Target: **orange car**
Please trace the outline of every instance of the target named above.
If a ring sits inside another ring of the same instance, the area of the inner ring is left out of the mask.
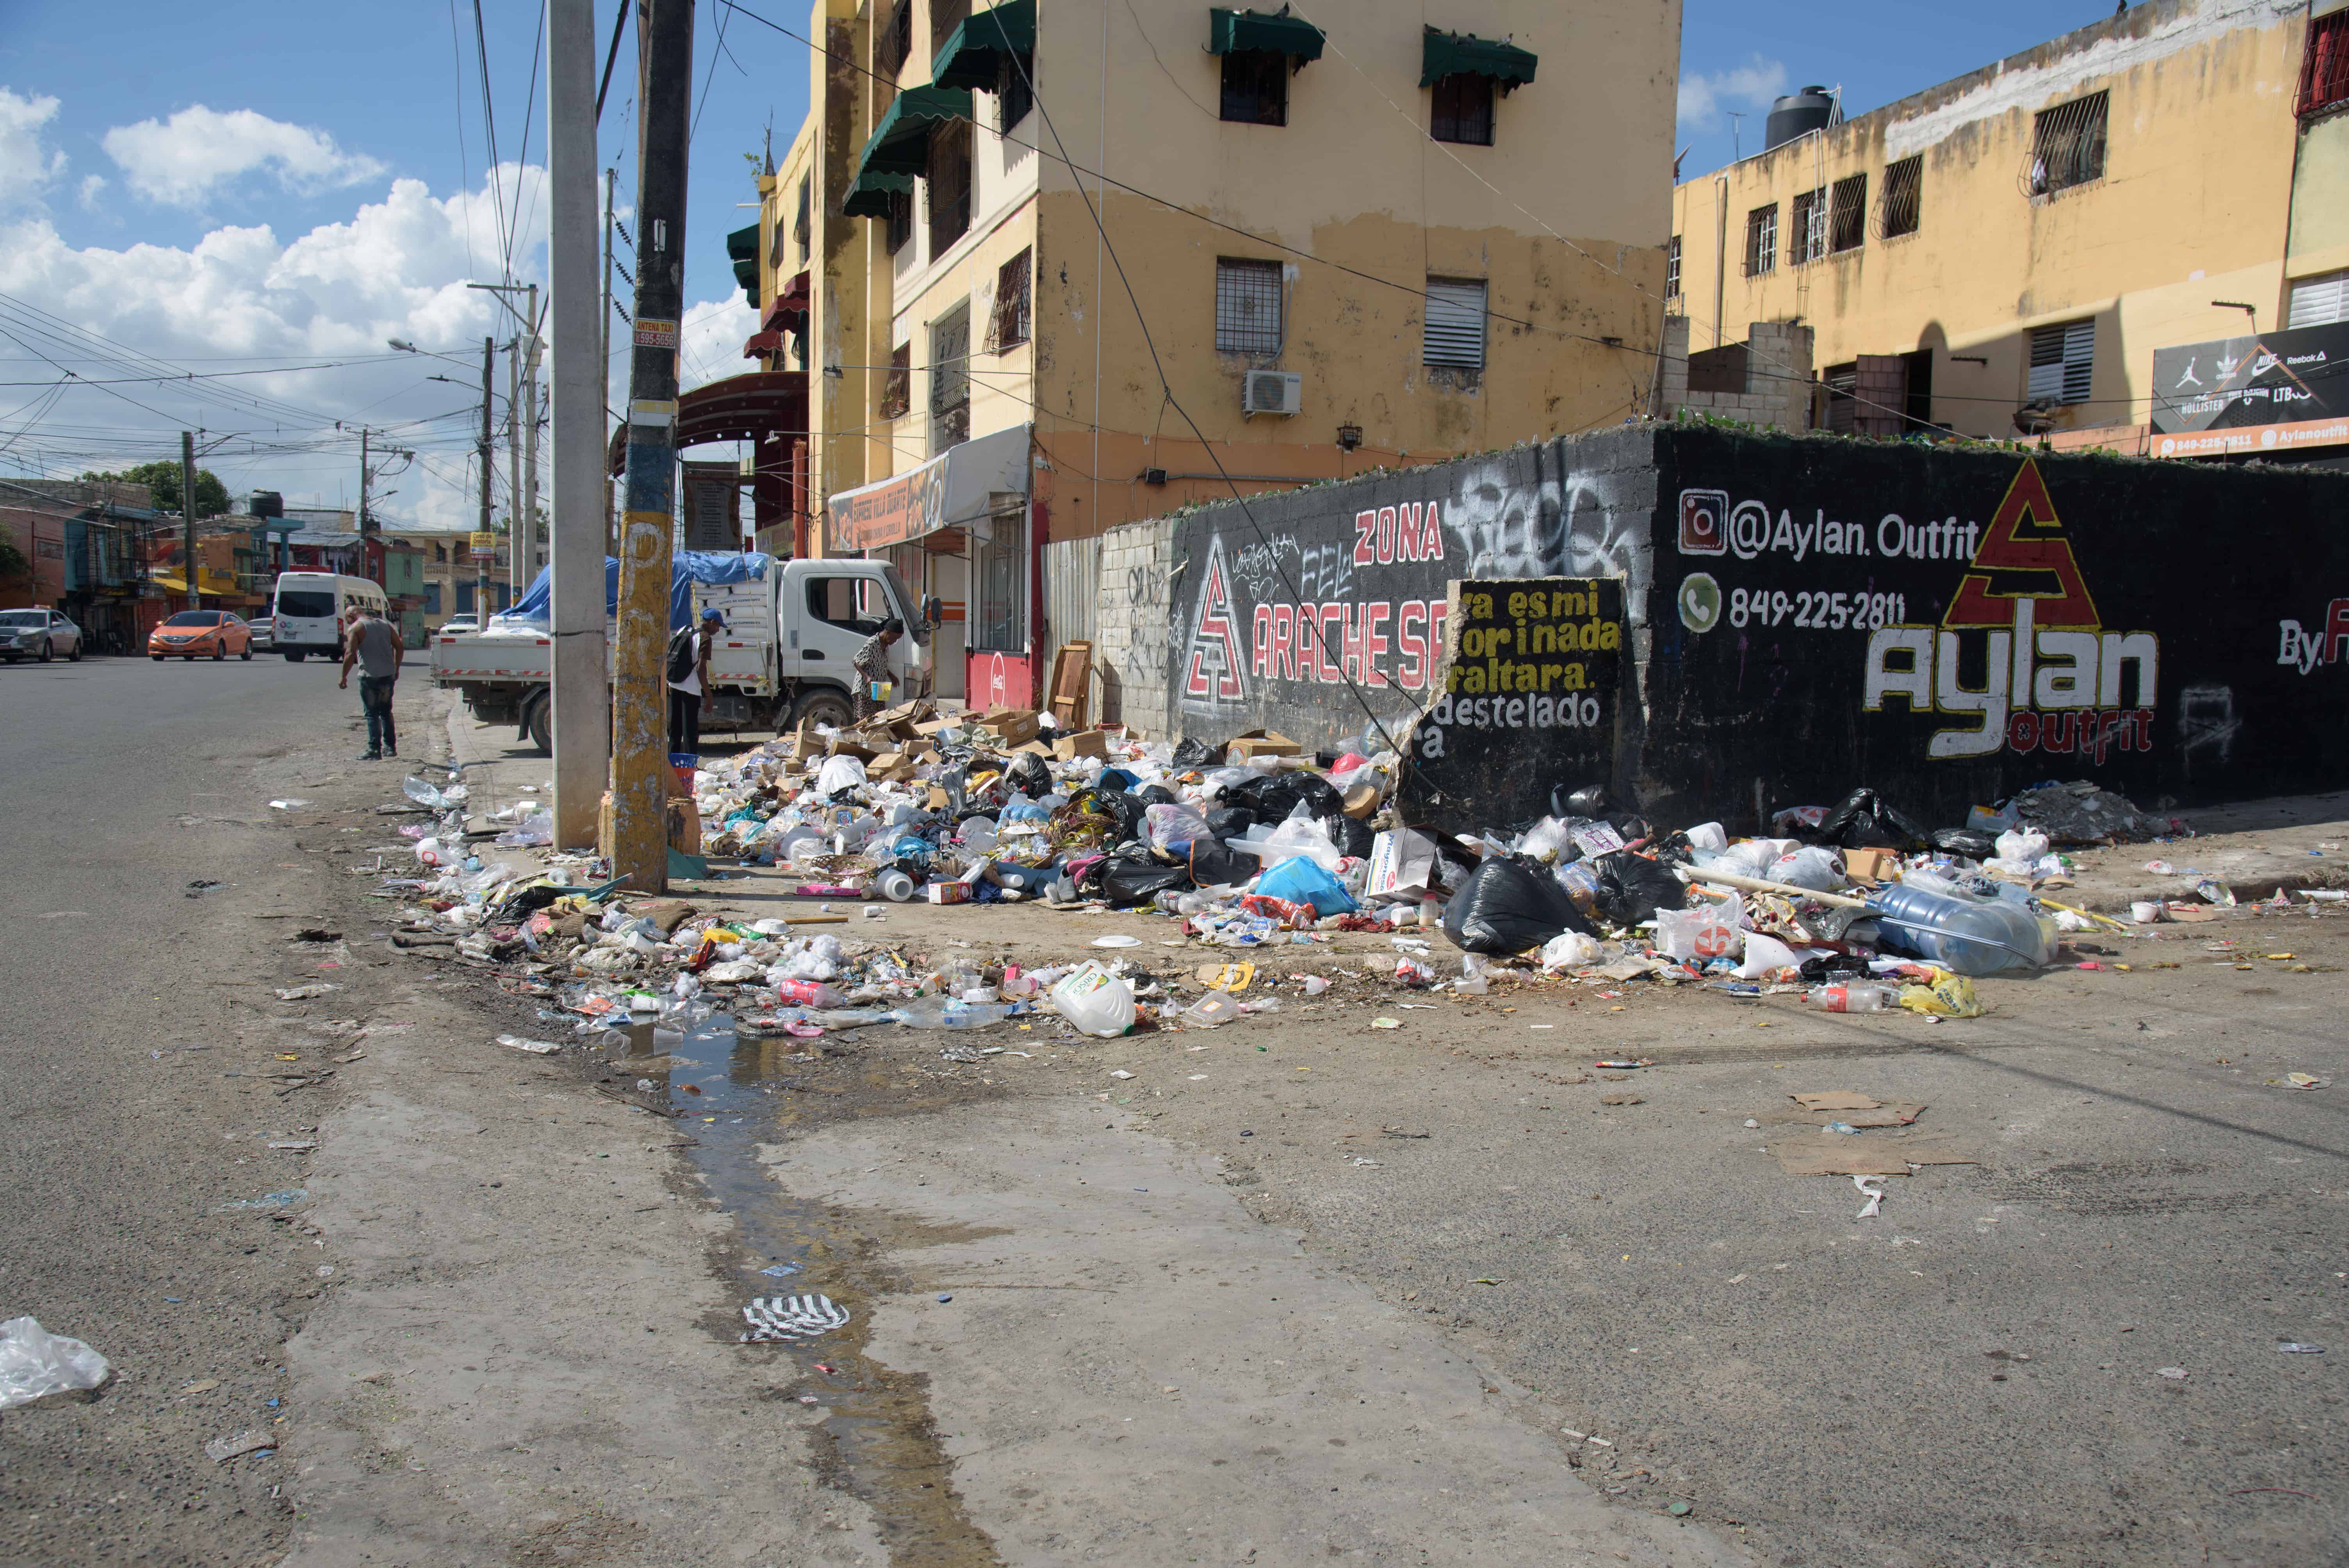
[[[252,633],[248,625],[233,613],[212,610],[195,610],[178,613],[159,624],[150,634],[147,650],[157,663],[174,655],[191,660],[202,654],[221,661],[233,653],[244,661],[252,658]]]

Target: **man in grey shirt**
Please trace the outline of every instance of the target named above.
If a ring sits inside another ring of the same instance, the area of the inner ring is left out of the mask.
[[[361,693],[368,730],[368,748],[359,760],[374,760],[398,757],[392,699],[405,645],[398,631],[373,606],[363,606],[347,635],[340,686],[347,689],[354,664],[362,665]]]

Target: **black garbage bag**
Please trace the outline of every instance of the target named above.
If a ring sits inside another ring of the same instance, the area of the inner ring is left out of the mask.
[[[1206,813],[1206,819],[1211,831],[1220,840],[1242,836],[1260,820],[1256,811],[1241,807],[1217,809]]]
[[[1123,842],[1142,836],[1146,806],[1129,790],[1101,790],[1094,793],[1086,805],[1087,812],[1114,825],[1109,841],[1113,843]]]
[[[1052,781],[1049,767],[1040,756],[1030,752],[1018,755],[1012,759],[1006,777],[1010,785],[1030,799],[1037,799],[1052,791]]]
[[[1180,803],[1174,794],[1161,785],[1153,784],[1133,792],[1135,799],[1144,806],[1173,804]]]
[[[1151,861],[1112,857],[1102,867],[1101,876],[1102,896],[1115,907],[1149,902],[1160,891],[1187,891],[1194,885],[1188,867],[1161,865]]]
[[[519,889],[499,906],[484,923],[501,925],[514,923],[577,889],[539,882]]]
[[[1686,908],[1690,890],[1661,862],[1625,850],[1597,857],[1588,862],[1600,880],[1594,904],[1599,913],[1612,924],[1627,929],[1653,917],[1659,910]]]
[[[1201,887],[1222,885],[1237,886],[1245,884],[1264,868],[1264,862],[1257,857],[1229,848],[1218,839],[1201,838],[1191,841],[1188,867],[1193,882]]]
[[[1186,737],[1177,744],[1173,754],[1173,764],[1179,772],[1212,766],[1217,755],[1203,741]]]
[[[1459,949],[1480,954],[1510,954],[1539,947],[1567,930],[1596,934],[1559,884],[1541,869],[1512,856],[1490,855],[1478,863],[1447,903],[1443,922],[1445,934]]]
[[[1932,849],[1978,861],[1991,859],[1997,855],[1995,836],[1980,830],[1958,828],[1945,828],[1934,830],[1928,835],[1928,841]]]
[[[1597,819],[1607,815],[1609,803],[1605,788],[1598,785],[1572,788],[1563,784],[1552,788],[1548,812],[1552,817]]]
[[[1927,846],[1927,832],[1914,820],[1885,800],[1870,787],[1857,788],[1828,813],[1818,828],[1806,836],[1812,843],[1846,848],[1889,847],[1909,852]]]
[[[1322,819],[1322,824],[1330,832],[1335,845],[1344,856],[1359,859],[1368,858],[1371,851],[1374,835],[1365,822],[1341,814],[1334,819]]]
[[[1307,806],[1309,816],[1323,818],[1342,814],[1342,797],[1321,775],[1288,770],[1244,780],[1226,789],[1221,799],[1227,807],[1253,810],[1260,821],[1276,824],[1288,819],[1300,803]]]

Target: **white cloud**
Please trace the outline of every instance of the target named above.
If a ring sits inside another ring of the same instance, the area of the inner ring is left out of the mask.
[[[43,146],[43,129],[56,116],[60,101],[53,96],[26,97],[0,86],[0,211],[37,203],[51,182],[64,174],[67,160],[63,151],[51,152]]]
[[[176,453],[179,429],[201,426],[210,439],[233,436],[205,460],[234,491],[278,489],[291,505],[347,505],[358,466],[355,428],[363,420],[382,444],[414,447],[422,461],[386,484],[400,493],[381,509],[387,520],[439,527],[470,527],[478,502],[467,480],[477,418],[481,338],[511,338],[515,323],[491,294],[464,285],[501,274],[498,205],[511,214],[520,191],[516,273],[543,283],[545,170],[503,165],[476,191],[437,198],[422,181],[402,179],[347,218],[281,241],[270,227],[216,226],[191,247],[76,248],[45,214],[0,224],[0,291],[118,345],[205,373],[309,359],[363,361],[339,369],[236,376],[191,387],[165,383],[74,387],[0,458],[9,470],[67,474]],[[686,386],[750,369],[739,356],[755,315],[740,292],[688,307],[681,332]],[[616,399],[626,397],[626,324],[615,319]],[[59,354],[89,379],[139,372]],[[387,350],[392,337],[450,356],[421,359]],[[495,382],[502,412],[507,366],[501,352]],[[295,412],[255,407],[254,397],[295,405]],[[502,493],[506,472],[502,437],[496,484]]]
[[[222,113],[199,104],[174,113],[168,121],[150,119],[108,130],[101,142],[135,192],[151,201],[187,207],[201,206],[221,184],[255,170],[267,170],[285,190],[306,196],[380,177],[388,167],[373,158],[343,150],[327,133],[275,120],[247,108]]]
[[[92,174],[84,178],[78,186],[78,202],[84,211],[96,211],[98,203],[98,199],[109,183],[103,176]]]
[[[1684,74],[1681,79],[1677,109],[1677,124],[1702,129],[1713,126],[1716,117],[1728,110],[1758,111],[1766,108],[1775,98],[1787,91],[1788,77],[1784,64],[1756,54],[1743,65],[1712,74]]]

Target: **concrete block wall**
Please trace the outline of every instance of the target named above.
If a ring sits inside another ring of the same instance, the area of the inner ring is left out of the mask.
[[[1683,410],[1705,413],[1761,427],[1796,432],[1813,428],[1814,329],[1796,324],[1761,321],[1749,325],[1747,385],[1742,393],[1691,392],[1688,387],[1689,317],[1672,316],[1667,318],[1662,374],[1660,384],[1660,408],[1663,418],[1674,418]]]
[[[1172,632],[1169,614],[1174,563],[1174,528],[1172,519],[1154,519],[1112,528],[1101,535],[1095,657],[1102,686],[1102,719],[1133,726],[1154,740],[1171,735],[1168,707]]]

